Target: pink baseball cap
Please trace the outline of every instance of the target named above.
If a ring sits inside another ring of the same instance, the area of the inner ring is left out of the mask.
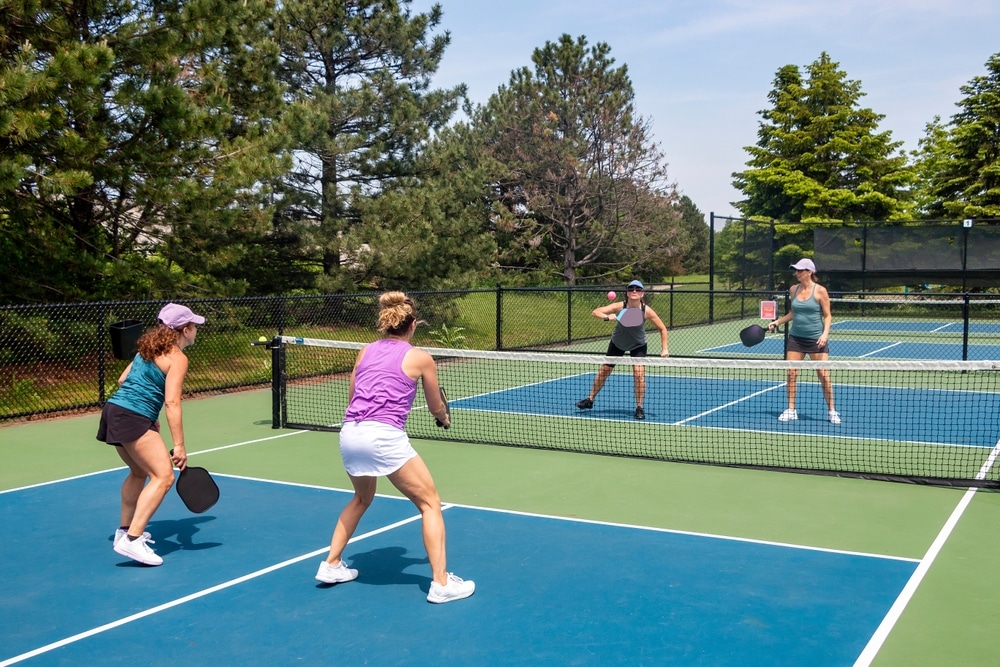
[[[206,321],[204,317],[196,314],[188,307],[174,303],[169,303],[160,310],[158,317],[159,321],[165,325],[173,329],[179,329],[184,327],[188,323],[202,324]]]
[[[816,272],[816,267],[813,261],[807,258],[803,258],[796,263],[790,265],[790,268],[798,270],[808,270],[814,273]]]

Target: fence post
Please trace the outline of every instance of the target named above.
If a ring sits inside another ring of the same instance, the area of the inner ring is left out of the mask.
[[[567,345],[572,344],[572,296],[573,292],[570,286],[566,286],[567,302]]]
[[[105,359],[106,339],[108,330],[106,324],[107,318],[107,305],[102,301],[98,309],[97,338],[98,374],[98,403],[103,406],[105,399]]]
[[[963,332],[962,355],[962,360],[968,360],[969,329],[970,327],[970,296],[968,292],[963,293]]]
[[[670,308],[669,321],[668,328],[672,329],[674,325],[674,294],[675,278],[673,275],[671,276],[669,298]]]
[[[715,287],[714,283],[715,275],[715,217],[714,212],[710,212],[710,246],[709,251],[710,257],[708,295],[709,299],[708,308],[708,324],[714,324],[714,298]]]
[[[496,322],[495,327],[496,327],[495,331],[496,341],[495,348],[498,352],[503,350],[502,337],[502,287],[500,282],[497,282],[496,287],[496,309],[495,318]]]

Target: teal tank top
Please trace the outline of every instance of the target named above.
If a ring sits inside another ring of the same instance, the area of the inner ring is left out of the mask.
[[[804,302],[795,297],[791,298],[791,308],[793,315],[789,335],[807,339],[818,339],[823,331],[822,313],[820,305],[814,296],[816,287],[814,285],[810,294]]]
[[[152,361],[147,361],[136,353],[129,373],[121,387],[107,401],[154,421],[157,420],[165,399],[165,373]]]

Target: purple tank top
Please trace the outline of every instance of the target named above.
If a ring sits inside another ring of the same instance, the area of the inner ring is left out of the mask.
[[[407,417],[412,407],[417,388],[417,381],[410,378],[401,370],[403,358],[412,347],[408,342],[394,339],[383,339],[368,345],[356,371],[354,395],[345,413],[345,421],[378,421],[404,430]]]

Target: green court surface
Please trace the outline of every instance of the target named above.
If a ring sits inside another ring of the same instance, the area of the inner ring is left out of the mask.
[[[594,455],[447,442],[420,440],[413,443],[431,469],[444,502],[836,550],[923,560],[895,620],[885,623],[871,665],[997,665],[996,629],[1000,623],[1000,580],[994,560],[1000,551],[1000,494],[993,492],[641,460]],[[338,488],[350,488],[340,463],[336,434],[271,429],[270,391],[255,391],[188,400],[184,404],[185,432],[192,463],[218,473]],[[99,415],[85,415],[0,426],[0,450],[6,463],[0,471],[0,490],[14,489],[121,466],[112,448],[94,440]],[[511,572],[512,583],[530,584],[532,572]],[[380,493],[398,495],[389,483],[380,482]],[[328,508],[331,528],[341,506]],[[111,526],[118,516],[107,516],[97,523]],[[449,553],[449,561],[462,563],[461,553]],[[329,533],[314,536],[319,545],[329,539]],[[601,562],[594,568],[615,568],[615,563]],[[225,497],[213,512],[225,513]],[[465,564],[463,574],[474,577],[475,571]],[[597,428],[593,437],[606,437]]]

